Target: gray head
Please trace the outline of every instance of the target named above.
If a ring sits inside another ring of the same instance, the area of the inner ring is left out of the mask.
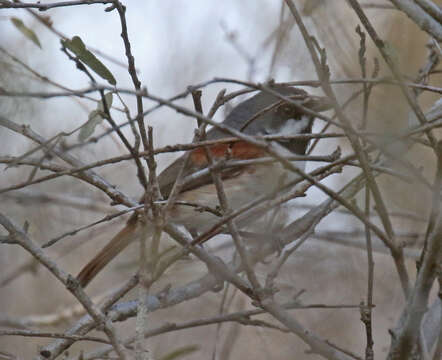
[[[249,135],[257,135],[280,134],[292,135],[306,133],[310,133],[314,116],[307,115],[298,107],[279,98],[265,91],[262,91],[249,99],[241,103],[234,108],[224,121],[223,124]],[[314,111],[322,111],[330,108],[329,102],[323,97],[312,96],[303,90],[292,87],[275,86],[271,89],[282,95]],[[300,154],[304,154],[309,141],[291,140],[287,140],[279,143],[294,152]],[[225,133],[218,129],[212,129],[207,135],[207,139],[215,139],[227,136]]]

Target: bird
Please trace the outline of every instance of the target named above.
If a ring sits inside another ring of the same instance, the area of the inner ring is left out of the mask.
[[[212,140],[213,144],[204,148],[198,147],[191,151],[182,175],[186,178],[199,172],[203,176],[194,176],[192,180],[184,183],[170,211],[168,219],[179,225],[184,226],[193,233],[203,232],[208,229],[220,219],[213,211],[195,211],[195,205],[202,209],[219,209],[218,193],[210,172],[204,170],[208,168],[209,162],[206,151],[209,151],[214,161],[231,160],[244,160],[257,159],[268,156],[263,148],[240,139],[231,143],[218,141],[233,136],[221,128],[213,127],[206,134],[205,140]],[[222,123],[225,127],[239,131],[248,136],[265,135],[294,135],[311,133],[315,113],[330,109],[331,105],[326,97],[314,96],[299,88],[274,84],[270,87],[271,91],[260,90],[257,94],[235,106]],[[294,179],[298,175],[291,172],[278,162],[246,162],[242,166],[240,161],[238,166],[222,168],[219,172],[230,208],[235,209],[246,204],[261,195],[277,191],[279,187]],[[85,265],[77,276],[80,286],[86,287],[97,274],[132,242],[140,236],[152,231],[152,226],[146,225],[139,213],[134,213],[123,227],[96,256]],[[185,155],[181,155],[158,175],[159,190],[165,200],[169,197],[179,172],[186,160]],[[284,155],[305,155],[309,140],[305,138],[299,139],[284,138],[270,142]],[[274,92],[291,100],[290,103],[275,96]],[[296,162],[296,166],[303,169],[306,162]],[[143,196],[140,202],[145,200]]]

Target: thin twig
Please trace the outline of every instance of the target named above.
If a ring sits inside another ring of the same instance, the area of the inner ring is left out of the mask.
[[[54,275],[59,281],[65,285],[67,289],[85,308],[96,323],[102,325],[103,329],[113,346],[118,355],[123,359],[126,359],[125,351],[116,335],[113,325],[109,322],[101,311],[94,305],[89,297],[85,293],[76,280],[61,269],[21,230],[2,214],[0,214],[0,223],[8,232],[12,238],[32,255]]]
[[[358,138],[355,134],[350,121],[344,113],[338,102],[334,92],[329,82],[329,71],[325,61],[325,53],[321,51],[321,60],[318,56],[313,42],[305,26],[301,17],[292,0],[285,0],[292,13],[305,41],[316,69],[317,74],[321,82],[322,88],[333,104],[336,113],[342,124],[344,124],[344,129],[353,148],[358,156],[361,165],[376,204],[376,208],[379,213],[381,220],[387,234],[388,239],[386,244],[390,249],[392,254],[405,296],[407,296],[409,289],[409,278],[407,270],[404,263],[403,250],[396,245],[393,227],[389,218],[386,206],[378,186],[369,165],[369,160],[367,155],[363,149]]]

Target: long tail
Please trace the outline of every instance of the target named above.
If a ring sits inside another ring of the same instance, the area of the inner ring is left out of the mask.
[[[127,224],[92,260],[86,265],[83,268],[77,276],[77,278],[83,288],[86,287],[93,278],[113,259],[123,250],[128,246],[135,237],[135,231],[137,227],[137,221],[129,221]]]

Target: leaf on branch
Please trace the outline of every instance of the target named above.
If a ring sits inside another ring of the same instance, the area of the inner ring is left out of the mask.
[[[15,17],[11,17],[11,21],[13,24],[24,36],[30,40],[41,49],[42,47],[38,38],[34,31],[26,26],[21,19]]]
[[[81,127],[78,137],[79,141],[83,142],[94,133],[96,126],[102,122],[104,118],[105,114],[104,109],[104,105],[102,101],[98,102],[97,109],[90,112],[87,122]],[[113,98],[113,94],[110,92],[104,95],[106,103],[108,110],[112,105]]]
[[[104,95],[106,106],[109,110],[111,108],[113,101],[113,93],[111,92],[109,92]],[[97,106],[97,110],[99,110],[104,112],[105,108],[103,102],[104,101],[100,101]]]
[[[63,46],[73,52],[78,58],[81,61],[86,65],[93,71],[102,78],[108,81],[112,85],[116,85],[116,81],[113,75],[108,69],[93,53],[88,50],[83,42],[79,36],[75,36],[70,40],[62,40]]]

